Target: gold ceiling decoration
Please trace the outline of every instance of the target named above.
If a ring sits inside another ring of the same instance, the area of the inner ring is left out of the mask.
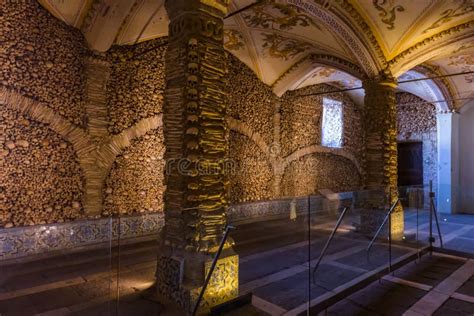
[[[301,9],[286,4],[276,3],[274,1],[268,1],[263,4],[258,5],[252,8],[251,13],[243,13],[244,20],[249,27],[258,27],[266,29],[276,29],[288,31],[297,26],[306,27],[313,26],[319,29],[321,28],[315,23],[313,19],[302,13]],[[266,4],[269,2],[272,4]]]
[[[449,58],[450,62],[449,61],[448,65],[461,67],[460,68],[461,72],[469,72],[474,70],[474,55],[472,54],[465,54],[467,55],[463,55],[453,56]],[[468,83],[474,83],[474,73],[473,75],[472,73],[465,76],[464,77],[465,81]]]
[[[330,68],[323,68],[315,72],[312,76],[312,78],[317,77],[321,77],[328,78],[332,75],[338,72],[336,69]]]
[[[224,45],[226,49],[231,50],[239,50],[245,47],[244,39],[242,34],[239,30],[233,29],[226,29],[228,30],[224,30]]]
[[[451,54],[453,55],[465,50],[467,50],[473,48],[474,48],[474,42],[468,44],[462,45],[458,48],[452,51]]]
[[[444,72],[448,73],[460,68],[450,64],[449,56],[473,53],[474,0],[266,0],[248,9],[240,11],[256,0],[198,0],[215,8],[224,10],[229,5],[228,12],[240,12],[224,20],[224,41],[226,49],[250,67],[264,83],[283,91],[284,87],[295,86],[290,81],[295,79],[299,73],[309,76],[321,65],[308,59],[315,53],[337,59],[343,59],[361,69],[361,74],[350,67],[340,67],[341,63],[324,59],[323,67],[337,69],[343,72],[360,77],[373,77],[386,69],[396,77],[420,64],[428,62],[438,65]],[[92,50],[105,51],[113,44],[126,45],[168,35],[168,19],[163,0],[37,0],[57,18],[82,31]],[[462,76],[451,81],[458,91],[472,90]],[[298,64],[298,60],[307,60]],[[309,67],[306,71],[300,67]]]
[[[394,5],[394,1],[392,0],[373,0],[373,6],[380,12],[379,15],[381,17],[381,21],[385,24],[387,25],[387,30],[391,30],[395,29],[395,25],[394,25],[396,17],[396,11],[401,12],[406,11],[404,7],[400,5]]]
[[[474,12],[474,0],[463,0],[459,6],[457,8],[445,10],[445,11],[441,13],[441,17],[438,19],[430,26],[423,31],[423,33],[427,33],[429,31],[437,28],[448,22],[449,22],[454,18],[463,16],[470,13]]]
[[[312,44],[299,40],[290,38],[274,33],[261,33],[263,37],[263,43],[262,47],[265,53],[267,53],[270,57],[283,59],[286,60],[291,59],[304,52],[308,50],[312,47]]]

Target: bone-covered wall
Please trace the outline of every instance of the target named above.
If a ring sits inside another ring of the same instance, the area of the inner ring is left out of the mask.
[[[433,180],[433,187],[436,188],[437,180],[437,137],[436,114],[436,108],[433,104],[425,102],[420,98],[412,94],[405,92],[400,92],[396,94],[397,102],[397,121],[398,133],[397,140],[400,142],[422,142],[423,166],[423,183],[426,184]]]
[[[85,80],[83,71],[84,57],[87,53],[86,43],[80,31],[72,28],[56,19],[52,16],[35,1],[31,0],[25,1],[1,0],[0,32],[2,36],[2,48],[0,52],[1,75],[0,84],[19,91],[25,95],[46,103],[51,108],[77,125],[83,125],[86,113],[82,105]]]
[[[314,144],[321,145],[322,135],[322,125],[323,99],[327,98],[342,102],[343,106],[343,147],[347,150],[354,153],[360,160],[362,153],[362,148],[360,145],[363,141],[361,121],[361,108],[355,105],[351,99],[346,95],[342,93],[337,93],[319,94],[339,89],[326,84],[306,87],[298,90],[286,92],[283,96],[282,109],[282,115],[285,119],[282,122],[282,151],[285,155],[289,154],[297,149]]]
[[[113,47],[108,54],[111,70],[110,78],[107,85],[107,105],[109,125],[109,133],[115,135],[134,126],[145,119],[155,117],[162,114],[164,81],[164,54],[166,50],[166,39],[159,39],[132,46]],[[129,147],[118,155],[105,182],[103,191],[104,203],[103,215],[143,213],[162,211],[162,202],[164,170],[163,157],[164,152],[163,139],[163,132],[161,128],[149,130],[144,136],[134,139]]]
[[[326,96],[343,103],[343,148],[335,149],[321,146],[321,124],[323,108],[323,96],[302,96],[306,94],[329,91],[336,88],[323,84],[287,92],[279,99],[268,86],[261,82],[250,69],[231,55],[229,55],[229,81],[232,85],[228,112],[232,117],[231,129],[235,129],[230,136],[230,158],[236,162],[236,171],[231,177],[231,202],[250,201],[316,193],[321,189],[329,189],[335,191],[344,191],[357,189],[361,186],[360,164],[362,157],[362,134],[360,110],[349,97],[341,93],[331,94]]]
[[[8,227],[53,223],[117,213],[126,214],[162,211],[163,176],[161,120],[164,80],[163,54],[166,49],[162,44],[166,39],[143,43],[133,47],[112,48],[107,54],[97,55],[89,50],[80,32],[59,21],[42,8],[36,1],[2,1],[0,28],[5,39],[0,52],[1,75],[0,140],[0,198],[0,227]],[[151,45],[162,45],[158,48],[151,49]]]
[[[268,159],[265,158],[265,155],[256,144],[250,141],[248,137],[231,130],[230,137],[230,141],[229,158],[232,163],[230,170],[232,174],[229,178],[230,184],[230,195],[231,203],[245,202],[250,201],[267,200],[272,198],[272,190],[271,186],[273,179],[272,169]]]
[[[164,190],[163,134],[161,126],[164,84],[164,56],[167,38],[152,40],[132,46],[114,47],[105,54],[95,54],[88,49],[80,33],[55,19],[34,1],[26,1],[21,5],[14,1],[8,1],[8,5],[2,7],[0,25],[6,37],[5,50],[0,51],[1,73],[1,122],[0,227],[8,227],[52,223],[113,214],[139,214],[163,211],[162,194]],[[344,132],[343,147],[339,149],[325,148],[321,146],[322,97],[306,97],[301,95],[331,89],[325,84],[287,93],[280,99],[245,65],[229,54],[228,71],[230,89],[228,114],[230,146],[229,150],[231,203],[265,200],[287,196],[316,193],[319,188],[340,191],[359,188],[362,140],[359,108],[344,94],[330,96],[343,102]]]
[[[347,95],[340,93],[318,94],[338,89],[329,85],[322,84],[284,93],[281,109],[282,115],[282,154],[286,156],[296,151],[313,146],[321,146],[322,134],[323,99],[327,98],[342,102],[343,113],[342,150],[352,157],[353,161],[344,156],[338,155],[338,150],[327,148],[302,157],[290,163],[284,175],[282,185],[282,195],[286,196],[301,195],[316,193],[320,189],[329,189],[337,192],[355,190],[359,189],[361,185],[360,165],[363,157],[362,145],[363,141],[363,135],[361,115],[361,110]]]
[[[84,179],[78,162],[78,158],[70,142],[41,122],[10,108],[5,104],[0,105],[0,145],[1,149],[0,174],[0,226],[8,227],[30,225],[71,220],[81,217]],[[84,90],[83,61],[87,50],[82,35],[54,18],[35,1],[14,1],[4,0],[1,5],[0,14],[0,32],[2,36],[2,48],[0,52],[0,79],[3,97],[5,88],[38,101],[47,106],[59,115],[77,126],[84,126],[85,118],[85,111],[82,105]]]

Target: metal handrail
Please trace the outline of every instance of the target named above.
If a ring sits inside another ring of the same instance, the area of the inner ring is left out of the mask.
[[[433,236],[432,235],[432,218],[434,214],[436,225],[437,225],[438,235],[440,240],[440,244],[441,248],[445,248],[443,246],[443,242],[438,219],[437,212],[434,200],[435,194],[433,191],[432,186],[432,181],[430,181],[430,191],[429,195],[430,199],[430,237],[429,235],[430,248],[432,248],[432,244],[434,240]]]
[[[315,274],[332,240],[345,215],[348,209],[349,208],[345,207],[342,212],[338,219],[334,228],[323,249],[314,268],[313,269],[313,284],[315,284],[316,283]],[[310,240],[308,240],[308,243],[310,243]]]
[[[369,257],[370,251],[376,239],[380,233],[383,227],[389,218],[391,214],[394,210],[397,204],[399,203],[400,199],[401,198],[397,198],[397,199],[390,208],[385,217],[383,221],[366,249],[367,253],[367,260]],[[389,234],[391,234],[391,226],[389,229]]]
[[[193,311],[192,315],[195,316],[197,312],[209,282],[211,278],[213,272],[216,266],[218,260],[220,256],[226,241],[229,233],[231,229],[233,229],[236,227],[229,225],[227,225],[222,239],[217,252],[213,260],[209,271],[206,277],[203,287],[202,287],[199,295],[195,305]]]

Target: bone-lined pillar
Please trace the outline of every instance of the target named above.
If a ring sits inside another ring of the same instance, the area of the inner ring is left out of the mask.
[[[187,313],[191,310],[203,283],[212,259],[216,252],[222,237],[226,222],[226,211],[228,207],[228,182],[225,170],[225,160],[228,150],[228,130],[225,118],[227,105],[226,76],[226,59],[223,43],[223,17],[227,14],[228,0],[167,0],[165,4],[170,21],[169,26],[169,41],[166,57],[166,78],[165,101],[163,115],[166,168],[166,190],[164,194],[165,214],[165,226],[161,237],[157,269],[157,288],[159,296],[176,303]],[[225,246],[205,295],[203,305],[204,309],[235,297],[238,292],[238,259],[228,242]]]
[[[391,203],[395,202],[398,196],[397,183],[398,174],[397,155],[397,132],[396,117],[397,113],[395,93],[396,83],[394,79],[383,76],[374,80],[368,80],[364,82],[365,96],[364,120],[366,151],[365,162],[365,185],[368,190],[376,190],[381,189],[387,196],[390,194]],[[403,219],[403,210],[399,205],[392,216],[392,236],[397,239],[401,239],[403,235],[404,224]],[[371,226],[370,231],[380,223],[380,215],[373,214],[373,222],[370,218],[372,213],[369,212],[365,223],[361,224]]]

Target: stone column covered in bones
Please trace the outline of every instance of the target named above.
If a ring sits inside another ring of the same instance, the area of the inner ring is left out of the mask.
[[[160,240],[157,269],[157,290],[160,298],[174,302],[188,313],[192,309],[223,235],[226,222],[226,211],[228,207],[228,181],[225,170],[225,160],[228,150],[228,130],[225,118],[227,105],[226,78],[226,57],[223,45],[223,17],[227,14],[228,0],[167,0],[166,7],[169,18],[169,42],[166,58],[166,84],[163,116],[166,168],[165,172],[166,190],[164,194],[165,224]],[[201,306],[203,310],[238,296],[238,256],[232,251],[231,242],[226,242]]]
[[[364,81],[365,97],[364,119],[366,148],[365,167],[365,184],[367,189],[372,190],[380,190],[380,201],[374,203],[382,206],[389,199],[391,205],[398,197],[397,182],[398,174],[397,167],[397,137],[396,114],[396,100],[395,96],[396,82],[392,77],[382,76],[374,80]],[[392,236],[396,239],[401,239],[403,235],[403,211],[399,204],[392,216]],[[363,215],[361,225],[370,231],[374,231],[380,223],[385,212],[381,214],[376,214],[370,211]]]

